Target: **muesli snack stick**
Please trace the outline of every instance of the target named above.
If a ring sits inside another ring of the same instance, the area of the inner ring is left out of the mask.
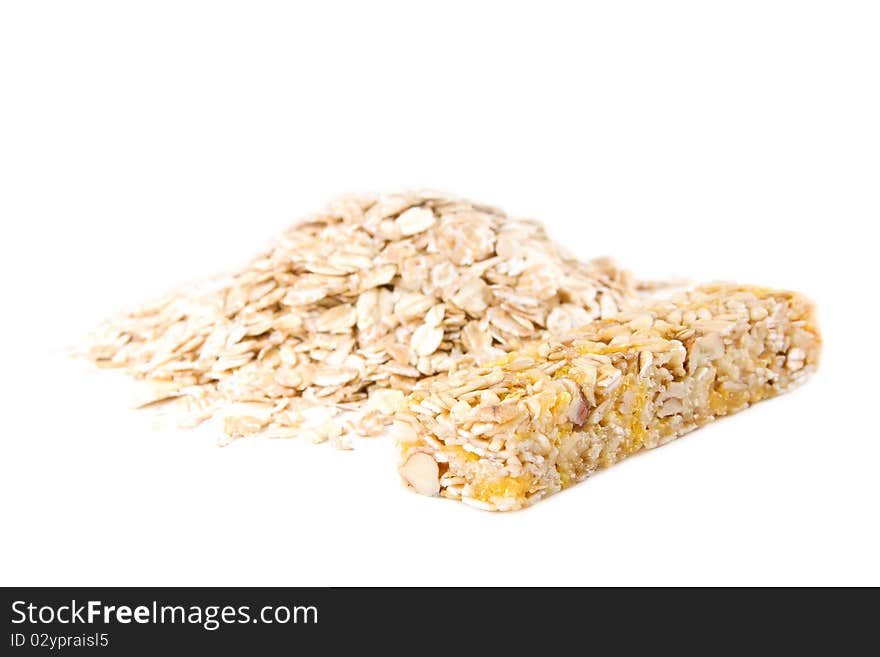
[[[461,367],[425,383],[408,397],[393,428],[401,451],[400,474],[419,493],[455,498],[486,510],[513,510],[527,506],[639,451],[662,445],[716,418],[743,410],[753,403],[784,393],[804,381],[817,367],[821,344],[814,306],[798,293],[750,287],[721,284],[704,286],[638,310],[626,311],[612,319],[599,320],[564,335],[536,341],[486,367]]]

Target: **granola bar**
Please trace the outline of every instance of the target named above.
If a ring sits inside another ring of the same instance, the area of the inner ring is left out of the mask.
[[[821,342],[813,305],[798,293],[720,284],[702,287],[610,319],[596,321],[570,333],[532,343],[486,367],[461,367],[425,383],[409,396],[397,415],[394,430],[401,452],[400,473],[407,484],[422,494],[446,496],[489,510],[512,510],[527,506],[639,451],[659,446],[715,419],[787,391],[804,381],[817,367]]]

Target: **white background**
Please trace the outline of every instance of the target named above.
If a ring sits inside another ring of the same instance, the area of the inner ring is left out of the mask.
[[[364,3],[164,2],[29,2],[0,4],[0,182],[3,417],[0,432],[0,583],[7,585],[716,584],[880,584],[878,396],[877,221],[880,216],[880,20],[871,2]],[[611,254],[639,275],[732,280],[800,289],[818,301],[826,343],[822,370],[808,386],[614,468],[523,513],[491,514],[407,493],[397,481],[393,448],[384,440],[361,441],[353,453],[294,441],[249,440],[219,449],[212,429],[155,431],[146,415],[127,408],[128,381],[68,359],[64,350],[104,317],[183,282],[242,264],[285,226],[340,192],[438,187],[541,219],[581,257]]]

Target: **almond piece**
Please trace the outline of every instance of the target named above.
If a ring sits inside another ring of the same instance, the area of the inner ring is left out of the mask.
[[[429,455],[423,452],[418,452],[411,455],[399,469],[400,474],[410,487],[420,494],[428,496],[437,496],[440,490],[439,477],[439,468],[437,462]]]

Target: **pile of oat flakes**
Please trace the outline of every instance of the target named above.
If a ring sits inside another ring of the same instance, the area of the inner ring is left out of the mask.
[[[234,274],[191,287],[110,320],[93,334],[87,355],[100,366],[123,368],[150,388],[141,405],[170,403],[181,426],[193,426],[213,416],[221,419],[225,440],[259,433],[276,437],[306,436],[318,443],[329,439],[336,447],[348,447],[348,435],[380,435],[406,393],[424,380],[466,362],[488,362],[549,330],[560,331],[614,314],[639,302],[639,287],[609,260],[578,261],[565,253],[535,221],[509,218],[497,209],[444,194],[424,192],[348,197],[331,202],[324,212],[295,224],[280,236],[271,248]]]

